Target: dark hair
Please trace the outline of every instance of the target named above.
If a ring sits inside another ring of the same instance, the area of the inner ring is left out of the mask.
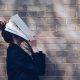
[[[24,41],[26,40],[21,37],[15,34],[12,34],[14,39],[18,39],[19,40]]]
[[[0,21],[0,29],[1,31],[5,29],[6,22],[4,21],[5,22]]]
[[[2,30],[2,33],[1,33],[4,40],[8,43],[13,43],[13,38],[15,38],[22,41],[24,41],[26,40],[21,37],[9,32],[4,30]]]
[[[8,32],[9,31],[2,30],[2,33],[1,34],[4,40],[8,43],[12,43],[13,41],[12,33]]]

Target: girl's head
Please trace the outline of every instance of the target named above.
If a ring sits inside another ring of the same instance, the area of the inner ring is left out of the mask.
[[[5,28],[6,24],[6,19],[5,21],[4,17],[0,17],[0,26],[1,34],[4,40],[8,43],[12,43],[13,42],[12,35],[12,34],[6,31],[5,30],[6,26]]]

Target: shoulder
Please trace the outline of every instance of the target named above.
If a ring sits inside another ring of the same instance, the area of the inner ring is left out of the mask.
[[[7,54],[12,55],[16,55],[23,56],[27,55],[25,51],[24,50],[23,51],[21,47],[16,44],[12,43],[14,44],[10,44],[7,50]]]
[[[7,50],[7,58],[13,60],[11,59],[20,60],[28,60],[29,57],[27,53],[20,48],[17,44],[13,44],[9,45],[9,46]]]
[[[19,50],[19,46],[17,44],[11,43],[13,44],[9,44],[9,46],[7,50],[10,51],[12,51]]]

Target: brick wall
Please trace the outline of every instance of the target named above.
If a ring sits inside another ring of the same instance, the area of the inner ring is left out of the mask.
[[[43,80],[80,80],[80,44],[80,22],[79,24],[80,16],[80,0],[0,0],[0,15],[4,15],[7,21],[10,17],[11,16],[17,13],[19,14],[31,29],[37,33],[36,38],[37,36],[37,42],[36,49],[34,46],[34,50],[43,50],[46,55],[46,71],[45,76],[40,76],[40,79]],[[8,44],[4,42],[4,41],[0,35],[0,80],[5,80],[7,79],[6,70],[6,51]]]

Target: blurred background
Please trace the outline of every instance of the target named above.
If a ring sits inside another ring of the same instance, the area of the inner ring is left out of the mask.
[[[40,80],[80,80],[80,0],[0,0],[0,16],[4,16],[7,21],[7,23],[10,18],[10,17],[18,13],[23,20],[29,27],[30,29],[36,33],[36,39],[34,43],[37,45],[34,45],[33,43],[33,48],[35,52],[41,50],[46,54],[46,72],[44,76],[40,76]],[[6,52],[8,45],[3,39],[0,34],[0,80],[7,80],[6,67]]]

